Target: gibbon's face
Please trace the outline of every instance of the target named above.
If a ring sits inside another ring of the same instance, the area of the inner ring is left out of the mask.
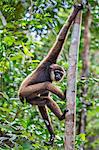
[[[57,64],[52,64],[50,67],[50,73],[49,71],[50,75],[51,81],[56,81],[57,82],[62,80],[65,74],[65,72],[63,68]]]
[[[51,73],[51,80],[54,81],[58,82],[62,80],[64,76],[64,71],[58,70],[52,70]]]

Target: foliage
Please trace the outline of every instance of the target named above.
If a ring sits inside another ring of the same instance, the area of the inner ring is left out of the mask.
[[[63,150],[64,122],[65,121],[59,122],[57,118],[49,111],[52,121],[54,125],[56,136],[54,147],[50,147],[44,146],[43,141],[48,139],[48,132],[36,108],[26,103],[22,104],[18,98],[18,89],[21,82],[32,70],[36,68],[38,64],[47,53],[49,49],[53,43],[57,34],[67,18],[70,12],[70,8],[72,4],[72,1],[50,0],[24,1],[26,0],[2,0],[0,3],[0,10],[3,14],[0,17],[0,115],[0,145],[1,149],[13,149],[11,150],[20,149],[33,149],[37,150],[41,149],[48,150],[46,149]],[[86,135],[78,135],[76,138],[76,146],[79,147],[82,142],[86,142],[86,147],[94,150],[97,148],[98,142],[97,138],[94,138],[92,143],[89,145],[90,140],[84,137],[93,137],[91,136],[97,137],[97,133],[99,129],[98,122],[98,95],[98,84],[97,75],[99,72],[97,63],[99,54],[98,49],[98,37],[97,33],[98,29],[97,13],[98,9],[97,5],[98,1],[90,1],[92,12],[93,19],[92,20],[91,33],[90,56],[91,65],[90,67],[91,73],[88,81],[81,81],[80,77],[81,73],[82,65],[81,53],[83,48],[83,34],[81,38],[80,51],[80,58],[78,66],[79,75],[78,76],[77,104],[77,121],[79,121],[79,113],[83,107],[80,101],[81,95],[81,86],[84,84],[88,84],[89,88],[87,98],[87,100],[92,102],[92,106],[88,110],[88,123],[86,129]],[[66,61],[68,57],[68,52],[70,41],[70,36],[64,48],[65,53],[63,53],[58,62],[60,64],[67,70],[68,64]],[[54,95],[53,96],[54,100],[58,103],[62,110],[64,110],[66,102],[59,99]],[[62,84],[58,83],[62,90],[64,90],[66,83],[66,77]],[[6,27],[2,21],[2,16],[6,19]],[[83,24],[82,26],[82,33],[83,31]]]

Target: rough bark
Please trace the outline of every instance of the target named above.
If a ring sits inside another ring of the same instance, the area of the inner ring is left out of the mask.
[[[67,102],[67,109],[69,110],[66,115],[66,121],[65,125],[66,123],[65,136],[65,150],[74,150],[75,148],[75,134],[76,118],[76,86],[77,70],[78,53],[79,48],[80,34],[80,26],[82,18],[82,14],[83,13],[79,12],[75,20],[73,28],[72,36],[71,40],[71,44],[69,52],[69,67],[67,75],[67,92],[66,96]]]
[[[90,39],[90,34],[89,30],[91,23],[91,17],[90,10],[89,8],[86,14],[85,22],[84,27],[84,49],[82,53],[83,66],[82,69],[82,77],[80,78],[83,78],[87,80],[87,79],[89,75],[89,63],[90,65],[89,60],[89,55]],[[82,87],[82,100],[83,106],[80,116],[80,125],[79,130],[80,128],[80,133],[85,133],[86,127],[87,111],[88,106],[90,106],[90,104],[86,102],[86,98],[88,91],[88,83],[84,83],[86,84]],[[82,144],[80,148],[80,150],[84,150],[84,144]]]

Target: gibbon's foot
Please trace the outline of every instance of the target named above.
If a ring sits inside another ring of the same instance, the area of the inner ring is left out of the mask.
[[[53,133],[50,138],[50,141],[49,142],[45,142],[44,140],[44,145],[50,146],[51,145],[52,146],[54,142],[55,136]]]
[[[64,119],[65,119],[65,114],[70,110],[65,109],[62,116],[61,115],[60,121]]]

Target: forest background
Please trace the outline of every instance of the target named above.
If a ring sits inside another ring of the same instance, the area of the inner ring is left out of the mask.
[[[49,149],[60,150],[65,149],[63,148],[64,130],[64,121],[60,122],[53,114],[49,109],[49,112],[55,129],[56,137],[55,143],[53,148],[51,147],[44,146],[43,141],[47,139],[49,135],[44,123],[40,116],[36,107],[30,105],[26,103],[22,104],[18,97],[18,89],[21,82],[24,78],[36,68],[38,64],[47,54],[54,42],[60,29],[65,22],[72,9],[73,1],[69,0],[41,0],[43,1],[38,0],[34,1],[30,0],[1,0],[0,3],[0,149],[10,149],[14,150],[18,149],[23,150],[32,149],[39,150],[43,149],[45,150]],[[79,149],[83,143],[86,150],[98,150],[99,146],[99,101],[98,93],[99,89],[98,86],[99,78],[98,80],[99,68],[98,69],[99,61],[99,36],[98,32],[99,26],[99,4],[98,0],[89,0],[91,10],[90,21],[91,25],[88,32],[90,40],[90,45],[88,58],[89,66],[89,73],[88,78],[82,80],[81,76],[83,71],[83,60],[84,38],[84,24],[87,12],[85,8],[83,11],[83,15],[81,29],[81,34],[79,54],[78,67],[77,87],[76,110],[76,134],[76,149]],[[61,56],[59,57],[58,64],[62,65],[67,71],[68,67],[68,54],[71,38],[71,30],[69,36],[69,37],[64,46],[64,48]],[[64,110],[66,106],[66,101],[62,101],[54,95],[52,95],[54,100],[58,103],[61,109]],[[81,116],[84,109],[85,113],[86,111],[84,120],[85,126],[85,132],[83,133],[80,132],[81,124]],[[66,76],[64,81],[58,84],[64,91],[66,84]],[[88,88],[86,95],[82,94],[84,85]],[[83,97],[89,105],[84,104],[82,101]]]

